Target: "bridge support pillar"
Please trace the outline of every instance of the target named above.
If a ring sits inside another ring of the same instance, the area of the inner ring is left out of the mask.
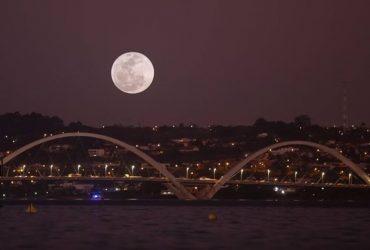
[[[197,195],[195,195],[198,200],[209,200],[210,198],[208,197],[208,193],[209,193],[212,187],[212,186],[208,184],[206,185],[195,194]]]

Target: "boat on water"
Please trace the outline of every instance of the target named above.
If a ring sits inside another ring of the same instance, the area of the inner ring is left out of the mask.
[[[32,203],[28,205],[27,206],[25,210],[26,213],[29,214],[34,214],[38,212],[38,211],[34,206]]]

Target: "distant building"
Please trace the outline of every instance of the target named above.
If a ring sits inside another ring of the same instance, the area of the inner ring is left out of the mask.
[[[186,138],[182,138],[180,139],[173,139],[172,141],[185,147],[188,147],[191,143],[196,141],[196,139]]]
[[[261,133],[257,135],[257,138],[264,138],[268,137],[268,133],[264,132],[265,133]]]
[[[198,152],[200,150],[199,147],[190,147],[188,148],[183,148],[179,149],[179,152],[185,153],[190,152]]]
[[[277,155],[283,155],[289,152],[293,152],[298,151],[300,150],[298,148],[290,147],[284,147],[286,148],[282,148],[273,150],[270,152],[271,154],[276,156]]]
[[[72,147],[70,146],[72,145],[66,144],[56,144],[52,145],[47,148],[48,152],[53,153],[64,152]]]
[[[88,149],[88,153],[90,157],[104,157],[105,155],[105,150],[103,149]]]

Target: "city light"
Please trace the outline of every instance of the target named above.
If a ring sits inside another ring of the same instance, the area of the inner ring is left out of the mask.
[[[107,171],[108,165],[106,163],[105,168],[105,177],[107,175]]]
[[[270,173],[271,173],[270,169],[267,169],[267,181],[269,182],[270,177]]]
[[[214,168],[213,171],[213,179],[216,179],[216,168]]]
[[[188,176],[189,172],[189,167],[187,167],[186,170],[186,176],[187,180],[188,178],[189,174]]]
[[[81,166],[82,165],[78,164],[77,169],[77,174],[79,174],[79,170]]]
[[[134,176],[134,173],[135,165],[133,165],[131,166],[132,172],[132,176]]]
[[[243,179],[243,171],[245,170],[241,169],[240,174],[240,181],[244,180]]]

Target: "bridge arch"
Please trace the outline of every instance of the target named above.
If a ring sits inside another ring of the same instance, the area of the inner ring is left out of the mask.
[[[71,137],[83,137],[94,138],[109,142],[119,146],[131,152],[145,161],[155,168],[158,171],[170,181],[168,187],[171,188],[179,199],[194,200],[195,198],[167,169],[164,165],[158,162],[148,155],[135,147],[117,139],[107,136],[99,134],[83,132],[73,132],[71,133],[64,133],[51,136],[39,139],[24,146],[13,152],[2,159],[2,164],[4,165],[19,155],[28,150],[43,143],[59,139]]]
[[[339,160],[351,169],[355,173],[368,185],[370,185],[370,179],[366,172],[365,173],[362,169],[349,159],[341,154],[336,150],[320,144],[312,142],[304,141],[288,141],[284,142],[278,143],[263,148],[248,156],[243,160],[237,164],[227,172],[224,176],[219,179],[207,193],[203,199],[211,199],[220,189],[220,188],[234,176],[247,164],[270,150],[283,147],[296,145],[301,146],[306,146],[310,147],[317,148],[331,155]]]

